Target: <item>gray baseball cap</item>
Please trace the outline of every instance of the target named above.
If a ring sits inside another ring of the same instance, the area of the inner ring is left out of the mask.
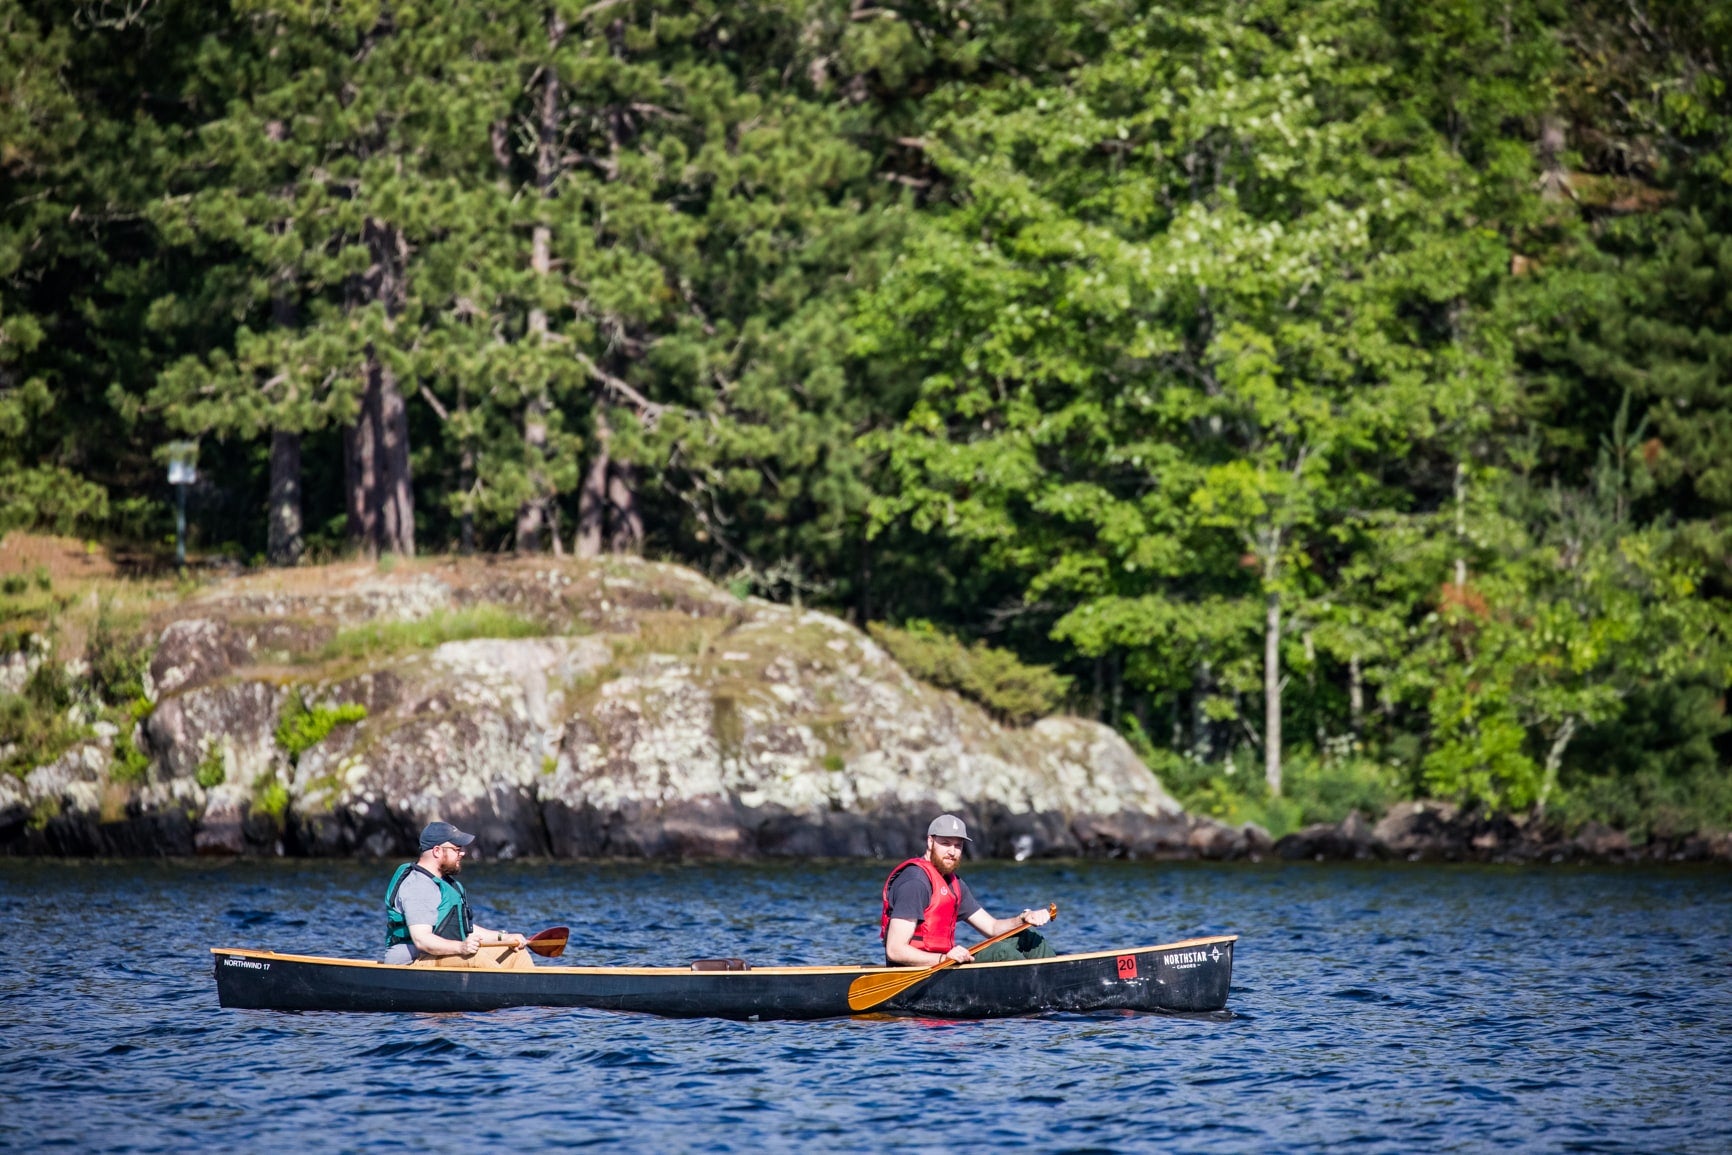
[[[935,837],[949,837],[960,838],[966,841],[973,841],[967,833],[965,825],[961,819],[951,814],[942,814],[931,822],[928,828],[928,835]]]
[[[475,835],[462,831],[452,824],[441,821],[434,821],[425,826],[419,837],[419,849],[424,852],[447,842],[459,847],[467,846],[474,841]]]

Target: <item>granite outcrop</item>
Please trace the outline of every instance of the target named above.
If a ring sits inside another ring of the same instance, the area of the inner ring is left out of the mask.
[[[1022,729],[999,724],[973,703],[916,681],[865,633],[827,613],[736,597],[682,567],[622,557],[600,560],[471,559],[265,572],[216,582],[152,625],[155,648],[145,688],[152,707],[129,737],[149,767],[118,775],[113,726],[21,778],[0,777],[0,852],[64,854],[404,855],[422,823],[439,816],[474,830],[486,856],[711,858],[904,856],[920,848],[925,822],[940,809],[964,815],[983,855],[1018,858],[1065,855],[1237,858],[1269,851],[1267,834],[1186,814],[1118,734],[1092,721],[1054,716]],[[335,716],[349,710],[304,747],[284,740],[285,718]]]

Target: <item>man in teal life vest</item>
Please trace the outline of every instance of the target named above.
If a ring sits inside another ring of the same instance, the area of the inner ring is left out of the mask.
[[[1019,919],[995,919],[982,908],[965,882],[954,874],[969,838],[964,823],[954,815],[942,814],[929,825],[926,855],[906,860],[893,869],[884,885],[881,930],[887,964],[930,967],[948,958],[960,963],[1053,957],[1055,952],[1042,936],[1031,929],[975,954],[955,941],[957,920],[966,921],[987,938],[1011,930],[1024,922],[1036,927],[1048,923],[1050,915],[1045,908],[1025,911]]]
[[[462,885],[455,880],[473,836],[448,823],[437,821],[429,823],[420,834],[418,861],[398,867],[386,891],[387,950],[383,961],[388,964],[407,964],[420,957],[473,956],[482,945],[526,945],[524,935],[494,931],[474,924]]]

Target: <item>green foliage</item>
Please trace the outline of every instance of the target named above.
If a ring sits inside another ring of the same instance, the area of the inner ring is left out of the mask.
[[[1143,745],[1144,756],[1162,783],[1188,809],[1232,824],[1255,823],[1277,838],[1311,823],[1339,823],[1355,810],[1372,823],[1404,796],[1403,784],[1394,769],[1363,757],[1316,757],[1307,751],[1297,753],[1288,766],[1281,797],[1271,797],[1259,766],[1254,763],[1241,764],[1232,758],[1220,763],[1206,762]]]
[[[1071,679],[1053,672],[1050,668],[1025,664],[1010,652],[977,641],[970,645],[924,621],[913,621],[902,629],[875,622],[869,626],[871,634],[911,675],[937,686],[951,689],[983,705],[996,716],[1013,724],[1025,724],[1058,709],[1069,689]]]
[[[546,626],[490,603],[450,610],[440,609],[423,618],[407,621],[372,622],[340,631],[319,655],[321,660],[346,659],[367,659],[434,648],[447,642],[484,638],[518,638],[546,636],[550,631]]]
[[[206,751],[195,770],[195,780],[199,786],[207,790],[223,784],[227,779],[226,762],[226,747],[220,743],[213,743]]]
[[[64,665],[57,657],[53,639],[35,635],[38,643],[32,655],[34,666],[19,693],[0,692],[0,770],[21,776],[38,766],[52,762],[73,745],[91,736],[90,726],[72,719],[73,706],[79,703],[78,685],[67,673]]]
[[[297,763],[300,755],[321,741],[338,725],[350,725],[365,719],[367,712],[363,704],[347,703],[334,707],[316,706],[308,709],[299,691],[290,694],[275,732],[276,742],[288,755],[292,764]]]
[[[150,644],[139,632],[137,621],[119,621],[109,599],[100,599],[96,620],[86,646],[86,660],[90,666],[89,682],[102,701],[116,705],[136,702],[144,698],[143,678],[151,657]]]
[[[123,727],[115,737],[109,775],[113,781],[125,784],[142,784],[145,780],[151,763],[149,757],[139,750],[135,744],[130,727]]]
[[[579,5],[410,6],[145,4],[112,21],[79,4],[0,0],[0,182],[0,528],[120,534],[159,549],[170,525],[155,448],[175,435],[200,437],[193,538],[263,555],[276,437],[299,440],[305,553],[326,559],[379,542],[386,501],[344,488],[364,458],[434,546],[508,547],[527,511],[595,540],[699,563],[741,595],[825,602],[858,618],[935,623],[899,634],[909,664],[1017,719],[1069,702],[1133,733],[1157,732],[1181,795],[1281,826],[1384,797],[1343,751],[1390,769],[1396,789],[1638,826],[1721,821],[1732,739],[1714,708],[1731,685],[1732,421],[1732,15],[1705,0],[1461,0],[1440,6],[1277,0],[768,5],[692,0]],[[10,769],[65,747],[82,716],[132,699],[144,656],[130,622],[98,610],[87,685],[36,685],[0,709]],[[344,631],[324,657],[367,661],[457,638],[541,633],[501,610]],[[79,596],[0,578],[0,650],[19,650]],[[1280,799],[1249,782],[1290,751]]]
[[[250,808],[253,813],[261,815],[280,821],[286,813],[289,801],[289,795],[286,786],[273,779],[263,785],[256,791]]]

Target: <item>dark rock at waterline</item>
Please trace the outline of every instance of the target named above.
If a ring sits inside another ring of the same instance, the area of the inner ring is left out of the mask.
[[[1315,824],[1286,835],[1275,843],[1274,852],[1283,859],[1352,860],[1387,856],[1387,851],[1378,841],[1359,813],[1355,810],[1340,824]]]
[[[1537,817],[1491,813],[1429,800],[1404,802],[1393,807],[1375,826],[1368,827],[1357,811],[1339,824],[1316,824],[1285,836],[1275,844],[1275,852],[1283,858],[1324,860],[1391,859],[1414,861],[1545,862],[1732,862],[1732,834],[1655,837],[1643,846],[1634,846],[1627,833],[1592,822],[1571,834]]]

